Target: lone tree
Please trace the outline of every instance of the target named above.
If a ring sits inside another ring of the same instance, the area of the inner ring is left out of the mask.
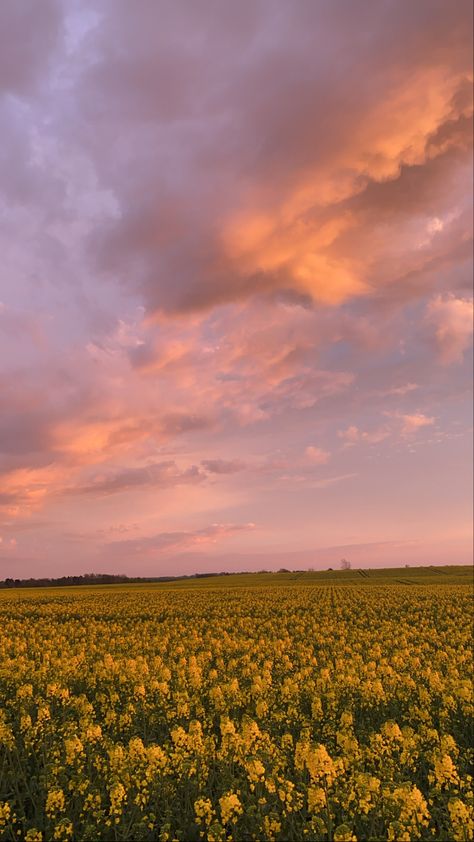
[[[341,570],[350,570],[351,568],[351,562],[344,558],[342,560],[341,558],[340,566]]]

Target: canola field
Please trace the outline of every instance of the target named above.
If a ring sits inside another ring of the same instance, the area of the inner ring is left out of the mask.
[[[473,837],[471,764],[472,760],[472,590],[469,584],[443,584],[450,579],[434,575],[428,585],[406,575],[380,582],[354,576],[325,581],[309,577],[230,577],[175,586],[45,589],[0,592],[0,838],[8,840],[212,840],[452,840],[469,840]]]

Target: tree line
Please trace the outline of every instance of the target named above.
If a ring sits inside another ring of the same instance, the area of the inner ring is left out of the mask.
[[[174,576],[146,577],[130,577],[124,574],[91,573],[87,574],[49,578],[49,577],[21,579],[8,578],[0,581],[0,589],[17,588],[40,587],[61,587],[87,585],[99,585],[144,583],[172,581],[178,579],[187,579],[200,578],[223,575],[230,575],[225,573],[200,573],[188,575]]]

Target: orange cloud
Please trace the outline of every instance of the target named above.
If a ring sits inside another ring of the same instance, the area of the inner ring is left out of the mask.
[[[374,103],[361,121],[351,128],[350,137],[339,138],[332,157],[326,159],[323,166],[311,165],[296,183],[289,185],[287,194],[282,193],[272,210],[250,208],[240,212],[225,224],[222,236],[224,250],[230,263],[239,274],[257,278],[267,277],[270,287],[291,287],[325,304],[337,305],[351,297],[372,293],[374,281],[369,278],[374,256],[373,243],[364,258],[344,249],[341,242],[348,233],[370,241],[370,233],[366,231],[364,216],[350,209],[350,199],[363,193],[370,182],[397,181],[403,167],[418,167],[450,149],[449,144],[433,145],[430,140],[447,124],[472,113],[471,105],[455,95],[464,88],[465,74],[446,75],[444,68],[432,67],[394,85],[382,99]],[[377,250],[392,250],[390,244],[377,244]],[[451,142],[455,145],[464,142],[454,135]],[[265,196],[266,187],[262,184],[260,192]],[[440,222],[433,231],[443,229]]]
[[[53,464],[42,468],[21,468],[12,470],[3,474],[0,487],[0,508],[10,517],[30,516],[31,512],[42,507],[47,499],[63,484],[67,475],[67,470],[64,466]]]

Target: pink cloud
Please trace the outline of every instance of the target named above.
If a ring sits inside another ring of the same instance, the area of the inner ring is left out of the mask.
[[[343,430],[338,430],[338,437],[344,440],[347,445],[352,445],[358,442],[360,438],[360,432],[357,426],[351,425]]]
[[[169,461],[148,464],[143,466],[126,468],[114,472],[107,471],[91,478],[88,483],[81,485],[73,485],[63,491],[76,495],[90,495],[99,496],[131,491],[138,488],[149,487],[167,488],[173,486],[199,483],[205,479],[205,475],[197,466],[193,465],[185,469],[179,469],[174,461]]]
[[[416,413],[414,414],[400,414],[398,416],[402,425],[401,429],[404,436],[409,436],[415,433],[419,430],[427,426],[432,426],[435,422],[435,418],[426,416],[422,413]]]
[[[360,430],[356,425],[350,425],[347,429],[338,431],[338,437],[342,439],[346,447],[352,446],[360,442],[365,442],[371,444],[377,444],[383,441],[392,434],[386,424],[375,428],[369,431],[365,430]]]
[[[448,365],[462,361],[464,354],[472,344],[473,328],[473,299],[457,298],[452,294],[445,296],[437,295],[428,303],[426,317],[428,324],[434,328],[436,341],[442,363]]]
[[[165,532],[145,537],[115,541],[110,541],[102,546],[109,559],[111,552],[118,555],[121,559],[128,558],[132,559],[138,557],[145,560],[167,554],[178,552],[205,545],[212,545],[241,532],[254,531],[255,523],[250,522],[245,524],[222,523],[214,523],[207,527],[193,531]]]
[[[305,455],[307,460],[310,464],[319,465],[323,465],[328,463],[331,457],[330,452],[318,447],[312,446],[308,446],[305,450]]]
[[[244,470],[246,466],[244,462],[236,459],[232,460],[218,459],[201,460],[202,467],[211,474],[215,474],[219,475],[232,474]]]

